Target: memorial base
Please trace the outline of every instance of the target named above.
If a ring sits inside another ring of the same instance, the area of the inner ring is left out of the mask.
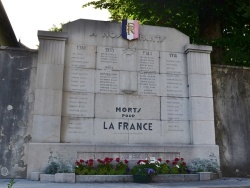
[[[161,158],[164,160],[171,160],[177,157],[178,158],[182,157],[187,163],[195,158],[208,159],[211,154],[215,155],[218,159],[219,155],[219,149],[217,145],[151,145],[144,145],[140,144],[136,145],[94,145],[66,143],[29,143],[29,154],[28,161],[27,178],[30,179],[32,172],[42,172],[45,168],[48,163],[50,157],[57,158],[62,161],[66,161],[71,163],[73,165],[77,159],[81,159],[85,160],[92,159],[96,160],[99,159],[104,159],[105,157],[120,158],[123,160],[125,159],[129,160],[129,164],[131,165],[135,164],[138,160],[148,158],[150,157]]]

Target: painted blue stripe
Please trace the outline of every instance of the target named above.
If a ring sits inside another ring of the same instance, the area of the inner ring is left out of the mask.
[[[122,20],[122,37],[125,39],[127,39],[127,33],[126,28],[127,24],[127,20]]]

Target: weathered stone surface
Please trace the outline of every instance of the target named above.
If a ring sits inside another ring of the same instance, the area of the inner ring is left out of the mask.
[[[188,104],[189,100],[188,98],[184,98],[166,97],[161,97],[161,120],[167,120],[171,121],[175,120],[178,121],[189,120],[189,111]]]
[[[56,32],[42,31],[38,31],[38,36],[40,44],[39,44],[38,63],[45,64],[53,64],[62,65],[65,63],[64,62],[65,42],[68,36],[67,37],[67,33],[61,32]]]
[[[178,53],[164,52],[160,52],[160,73],[177,74],[187,74],[187,70],[186,59],[185,55],[182,53]]]
[[[63,65],[45,64],[38,64],[37,67],[36,87],[38,89],[62,89],[63,81],[63,73],[64,67]]]
[[[213,135],[215,135],[214,125],[214,121],[190,121],[190,125],[192,134],[192,144],[196,145],[197,144],[205,144],[203,145],[210,144],[215,144],[215,140]]]
[[[160,79],[159,77],[160,83],[160,87],[159,85],[160,91],[160,96],[177,97],[189,97],[188,90],[188,84],[187,75],[179,74],[160,74]]]
[[[34,100],[34,87],[36,78],[37,54],[37,50],[29,50],[13,49],[4,47],[0,47],[0,113],[0,179],[7,178],[25,178],[27,174],[28,154],[28,143],[31,141],[32,119]]]
[[[94,94],[88,93],[84,93],[68,92],[64,92],[63,95],[63,101],[64,101],[62,110],[62,114],[63,116],[82,117],[94,117]]]
[[[40,181],[43,182],[55,182],[55,174],[40,174]]]
[[[162,132],[161,134],[163,138],[163,143],[182,144],[190,144],[191,142],[190,128],[189,121],[162,121]]]
[[[61,115],[62,103],[62,92],[61,90],[43,89],[36,89],[35,92],[34,115],[44,115],[59,116]]]
[[[101,183],[118,182],[132,182],[133,180],[133,179],[132,175],[77,175],[76,178],[76,182],[79,183],[87,183],[85,182],[92,183],[97,183],[95,182]]]
[[[96,73],[95,77],[96,79],[95,92],[98,93],[113,93],[117,94],[120,93],[120,88],[119,83],[120,73],[119,71],[105,70],[97,70]]]
[[[73,68],[71,68],[65,67],[64,84],[63,88],[65,92],[66,91],[83,92],[94,93],[95,89],[95,71],[91,69]]]
[[[137,74],[136,72],[120,71],[120,84],[119,82],[120,87],[120,91],[123,93],[127,94],[131,94],[137,92],[138,89],[137,84]]]
[[[55,142],[60,142],[60,134],[61,120],[61,116],[48,116],[34,115],[33,118],[32,137],[32,142],[39,142],[46,143]]]
[[[146,72],[150,72],[159,73],[159,56],[160,56],[158,51],[144,50],[137,50],[137,70],[139,71]]]
[[[93,119],[91,118],[82,118],[66,117],[62,117],[61,136],[61,142],[72,143],[90,143],[94,136]]]
[[[190,97],[189,99],[191,112],[190,113],[190,120],[195,121],[213,121],[214,119],[213,99],[213,98],[195,97]]]
[[[95,56],[96,54],[96,46],[92,46],[81,44],[77,43],[68,43],[66,47],[65,57],[66,59],[65,66],[70,67],[79,68],[94,69],[96,66]]]
[[[204,181],[211,180],[212,173],[210,172],[200,172],[198,173],[200,177],[200,181]]]
[[[159,97],[147,96],[142,97],[138,96],[128,95],[114,95],[96,94],[95,99],[95,117],[98,118],[102,118],[129,119],[154,119],[159,120],[160,118],[160,101]],[[154,111],[150,110],[154,108]]]
[[[142,73],[138,73],[138,94],[140,95],[144,95],[159,96],[159,74],[144,72],[140,72]]]
[[[39,181],[40,180],[40,176],[41,172],[31,172],[31,176],[30,180],[35,181]]]
[[[206,75],[192,74],[188,76],[189,82],[189,96],[192,97],[208,97],[212,98],[213,97],[212,88],[212,80],[211,75]]]
[[[55,176],[55,182],[58,183],[75,183],[76,181],[75,173],[56,173]]]
[[[128,120],[123,119],[117,120],[119,119],[103,119],[95,118],[94,123],[94,133],[93,142],[100,144],[109,144],[107,143],[116,144],[128,144],[129,142],[129,130],[125,129],[124,130],[122,126],[125,122],[125,124],[128,124]],[[119,127],[119,122],[121,122],[120,125]]]
[[[250,118],[250,89],[249,85],[250,75],[250,69],[242,67],[222,66],[214,66],[212,67],[213,77],[214,109],[215,111],[215,122],[216,142],[220,147],[221,170],[224,176],[240,176],[244,177],[250,174],[250,169],[248,168],[250,165],[249,156],[250,150],[249,146]]]
[[[121,37],[121,25],[114,22],[98,21],[94,22],[90,20],[79,19],[73,22],[68,23],[63,26],[63,31],[69,34],[68,42],[77,44],[84,42],[85,45],[94,45],[108,47],[119,47],[125,48],[130,50],[137,49],[146,49],[151,50],[164,51],[183,52],[185,45],[189,44],[189,37],[178,31],[176,29],[170,28],[159,27],[142,25],[140,27],[140,35],[139,40],[132,41],[128,42]]]

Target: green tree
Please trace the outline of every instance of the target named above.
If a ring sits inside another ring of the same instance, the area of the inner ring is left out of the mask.
[[[143,24],[161,26],[172,27],[177,29],[189,36],[193,44],[213,45],[212,59],[212,63],[217,64],[224,64],[244,66],[250,66],[250,0],[166,0],[96,0],[83,5],[83,7],[92,5],[96,8],[101,9],[108,9],[111,14],[111,20],[121,21],[123,19],[137,19]]]

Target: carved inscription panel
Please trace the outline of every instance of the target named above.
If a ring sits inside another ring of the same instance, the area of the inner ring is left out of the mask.
[[[66,58],[66,66],[72,67],[87,68],[95,68],[95,62],[96,50],[96,46],[89,46],[81,44],[68,44],[66,52],[67,53]]]
[[[180,53],[162,52],[160,52],[160,73],[177,74],[187,74],[187,68],[186,64],[185,55]]]
[[[64,75],[63,114],[63,120],[62,142],[75,142],[113,144],[142,144],[149,143],[154,144],[163,143],[190,143],[188,103],[188,89],[186,63],[185,55],[181,53],[176,53],[152,50],[146,48],[137,49],[135,43],[131,42],[118,47],[114,46],[92,46],[77,44],[69,44],[67,48],[67,55]],[[182,139],[175,139],[182,136]],[[169,135],[167,139],[165,135]]]

